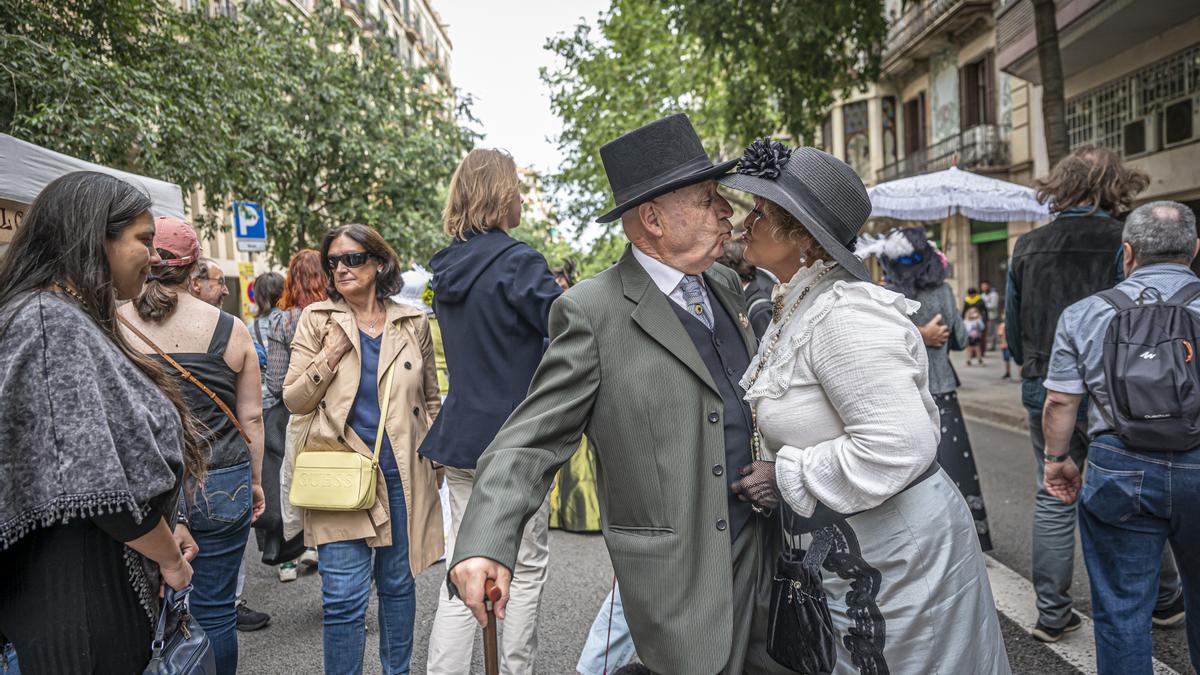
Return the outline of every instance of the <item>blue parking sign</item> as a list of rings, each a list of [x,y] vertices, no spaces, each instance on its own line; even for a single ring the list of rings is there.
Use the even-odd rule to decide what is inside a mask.
[[[246,201],[234,201],[232,206],[234,231],[237,250],[242,251],[266,251],[266,232],[265,215],[262,205],[256,202]]]

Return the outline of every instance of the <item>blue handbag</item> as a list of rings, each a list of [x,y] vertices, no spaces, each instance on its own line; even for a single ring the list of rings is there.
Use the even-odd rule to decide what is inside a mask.
[[[153,641],[150,661],[144,670],[144,675],[216,675],[216,665],[211,643],[206,634],[188,611],[188,598],[193,586],[189,585],[177,592],[167,586]]]

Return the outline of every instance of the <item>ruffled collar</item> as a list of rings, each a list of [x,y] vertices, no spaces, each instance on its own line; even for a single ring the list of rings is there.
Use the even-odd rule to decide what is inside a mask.
[[[745,399],[752,402],[761,398],[779,398],[786,392],[791,383],[792,372],[798,350],[810,339],[813,329],[835,306],[849,302],[865,302],[888,308],[900,320],[909,323],[907,317],[919,310],[920,304],[907,299],[902,295],[868,282],[862,282],[843,269],[833,270],[816,282],[817,276],[828,267],[822,260],[800,270],[788,283],[777,286],[774,297],[783,301],[784,314],[806,289],[811,286],[809,293],[787,323],[781,327],[773,320],[765,333],[758,350],[740,383],[746,392]],[[774,339],[777,330],[781,332],[777,346],[770,354],[759,378],[752,383],[752,376]]]
[[[787,283],[778,283],[772,291],[772,303],[774,311],[770,329],[767,334],[772,334],[776,324],[776,315],[781,321],[783,316],[799,298],[802,293],[816,282],[818,287],[811,288],[803,304],[811,306],[813,299],[820,294],[823,288],[828,286],[837,278],[841,276],[840,270],[826,271],[837,264],[818,260],[808,266],[800,268]],[[800,307],[792,317],[793,321],[804,313],[804,307]]]

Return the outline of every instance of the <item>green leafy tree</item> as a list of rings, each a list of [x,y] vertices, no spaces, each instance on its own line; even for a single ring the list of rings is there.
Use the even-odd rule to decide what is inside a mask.
[[[232,198],[256,199],[266,203],[272,258],[283,263],[298,248],[315,245],[328,226],[362,221],[377,227],[405,259],[423,261],[443,244],[439,214],[450,172],[475,139],[457,120],[469,117],[468,101],[457,102],[452,91],[429,86],[430,73],[412,72],[397,56],[391,39],[364,31],[334,4],[324,4],[308,18],[269,2],[248,3],[237,18],[211,17],[201,11],[185,13],[160,0],[65,0],[56,3],[28,0],[0,3],[0,63],[10,84],[0,102],[0,129],[34,143],[117,168],[162,178],[201,195],[210,212],[223,213]],[[197,222],[210,233],[215,221]]]
[[[257,187],[288,236],[275,239],[275,253],[281,257],[300,247],[315,245],[321,233],[335,224],[363,221],[379,229],[403,258],[423,262],[445,243],[440,217],[445,187],[455,166],[475,139],[457,120],[457,114],[467,115],[465,107],[455,110],[451,91],[436,92],[423,81],[429,74],[411,74],[395,55],[391,40],[361,31],[338,7],[324,7],[306,22],[268,2],[248,7],[239,40],[249,48],[250,72],[257,80],[248,88],[258,96],[255,109],[243,119],[235,118],[236,134],[256,141],[244,150],[258,158],[247,170],[246,184]]]
[[[785,134],[797,139],[812,136],[838,92],[862,86],[876,79],[886,27],[881,0],[729,0],[725,2],[679,2],[668,0],[614,0],[593,26],[583,21],[572,33],[551,38],[545,46],[557,56],[556,65],[541,72],[550,94],[552,108],[565,124],[558,141],[566,161],[554,177],[565,212],[574,222],[587,222],[611,204],[598,148],[623,133],[672,112],[688,113],[710,152],[724,158],[735,157],[757,136]]]

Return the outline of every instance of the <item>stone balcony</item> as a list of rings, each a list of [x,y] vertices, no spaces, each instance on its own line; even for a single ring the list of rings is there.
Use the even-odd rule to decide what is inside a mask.
[[[916,0],[891,22],[887,35],[883,57],[883,69],[885,73],[893,75],[902,73],[946,44],[950,36],[961,33],[978,21],[992,21],[992,0]]]

